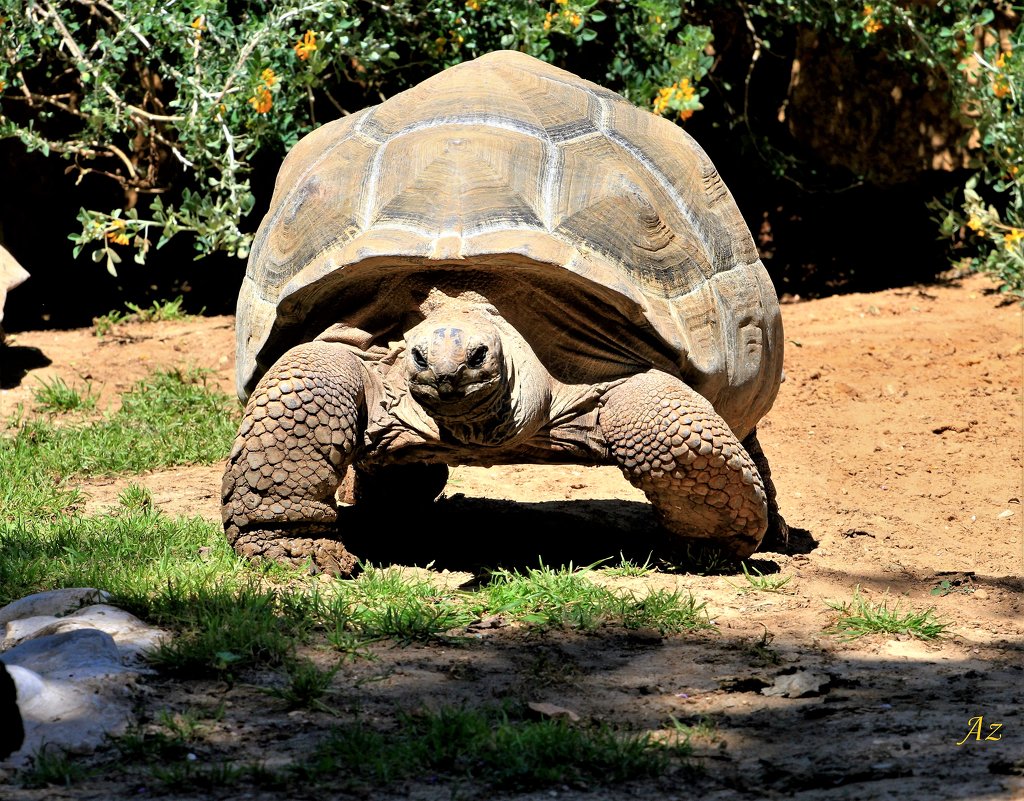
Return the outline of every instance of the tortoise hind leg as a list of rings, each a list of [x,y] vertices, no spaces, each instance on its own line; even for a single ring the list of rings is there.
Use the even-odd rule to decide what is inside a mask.
[[[314,568],[340,574],[350,574],[358,562],[335,537],[337,513],[333,496],[346,465],[350,462],[365,427],[364,376],[357,357],[339,346],[313,341],[290,350],[264,375],[249,399],[240,429],[227,463],[222,485],[222,515],[226,537],[238,554],[249,558],[262,557],[299,566],[311,561]]]
[[[652,371],[633,377],[608,392],[603,401],[598,420],[613,457],[628,480],[646,494],[669,533],[719,546],[744,559],[757,549],[767,525],[766,493],[756,466],[739,441],[707,400],[676,378],[664,373]]]
[[[768,527],[761,545],[776,548],[785,547],[789,541],[789,526],[779,512],[776,489],[772,477],[770,466],[758,440],[755,430],[744,439],[742,444],[754,463],[760,475],[765,490],[768,510]]]

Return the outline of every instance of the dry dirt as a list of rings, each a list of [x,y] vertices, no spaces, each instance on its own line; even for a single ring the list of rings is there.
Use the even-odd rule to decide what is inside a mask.
[[[759,432],[793,536],[787,547],[755,554],[751,567],[792,577],[782,594],[746,592],[743,574],[662,573],[618,583],[686,588],[707,602],[716,632],[663,638],[649,632],[540,633],[511,625],[472,628],[443,645],[375,646],[376,660],[350,663],[337,675],[331,701],[345,721],[358,711],[365,721],[385,723],[399,709],[516,699],[556,704],[580,715],[582,725],[600,721],[628,730],[665,730],[672,721],[712,721],[713,734],[695,739],[698,773],[599,788],[555,787],[516,798],[893,799],[1024,799],[1024,537],[1022,533],[1022,392],[1024,360],[1021,307],[1000,302],[985,278],[973,276],[955,282],[784,304],[787,380]],[[612,469],[522,467],[454,470],[446,494],[427,515],[411,521],[345,509],[343,519],[353,551],[375,563],[428,564],[459,581],[483,566],[581,565],[623,553],[642,562],[650,551],[652,519],[644,499]],[[27,404],[40,379],[91,380],[108,404],[134,380],[156,366],[197,365],[213,369],[227,392],[233,387],[233,320],[216,317],[173,323],[121,325],[115,334],[99,340],[89,330],[16,333],[3,374],[3,414]],[[142,711],[226,708],[197,754],[200,763],[229,759],[276,763],[304,750],[340,719],[322,712],[289,712],[242,682],[234,686],[152,679]],[[868,599],[934,613],[949,625],[948,635],[934,642],[879,634],[845,643],[824,631],[836,618],[826,601],[849,601],[857,585]],[[165,512],[218,518],[219,466],[173,469],[142,477]],[[282,798],[257,788],[172,792],[159,785],[95,777],[73,787],[28,791],[5,787],[11,798]],[[457,796],[425,776],[363,797],[437,799]],[[127,478],[87,481],[90,511],[113,503]],[[796,698],[762,693],[793,673],[811,679],[811,694]],[[492,797],[463,786],[458,798]],[[298,786],[291,797],[314,797]],[[946,580],[948,593],[932,594]]]

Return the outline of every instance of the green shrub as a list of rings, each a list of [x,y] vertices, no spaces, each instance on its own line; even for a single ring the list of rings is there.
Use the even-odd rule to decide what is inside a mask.
[[[620,92],[635,103],[683,122],[699,111],[712,86],[715,91],[715,124],[737,130],[777,176],[789,178],[801,161],[801,143],[784,141],[750,111],[751,79],[759,65],[795,61],[793,41],[810,30],[841,59],[851,54],[870,58],[938,95],[951,117],[964,123],[962,141],[950,143],[967,164],[965,184],[955,196],[936,198],[933,205],[953,260],[995,276],[1004,292],[1024,294],[1024,218],[1019,171],[1024,130],[1021,112],[1020,6],[963,0],[908,4],[893,0],[759,0],[751,5],[721,1],[703,4],[658,0],[394,0],[385,8],[369,0],[313,0],[302,4],[272,0],[200,0],[187,6],[139,0],[13,0],[0,25],[1,137],[18,137],[26,148],[66,158],[77,173],[105,176],[125,189],[122,208],[80,210],[81,231],[73,235],[75,255],[87,250],[112,273],[129,254],[138,263],[179,233],[191,235],[199,257],[219,250],[246,257],[255,227],[247,219],[255,204],[250,178],[256,164],[266,171],[303,135],[325,121],[380,101],[445,67],[496,49],[518,49],[572,70]]]
[[[530,0],[443,0],[427,4],[414,0],[396,0],[384,14],[374,2],[322,0],[299,4],[269,0],[203,0],[187,6],[132,0],[70,2],[66,0],[17,0],[0,27],[0,44],[8,56],[0,65],[4,106],[0,137],[19,137],[27,149],[66,157],[81,174],[99,172],[145,200],[109,211],[81,209],[81,232],[73,236],[75,256],[86,249],[113,274],[126,255],[143,264],[151,251],[183,231],[192,235],[200,255],[220,250],[245,258],[253,235],[242,227],[254,204],[249,176],[259,153],[280,156],[302,136],[322,122],[379,101],[445,67],[495,49],[517,48],[550,61],[607,47],[590,25],[608,20],[595,0],[540,5]],[[615,5],[614,43],[608,78],[637,102],[650,103],[662,87],[670,88],[663,109],[688,114],[700,106],[697,85],[711,62],[700,50],[711,37],[706,29],[684,25],[678,4],[663,0]]]

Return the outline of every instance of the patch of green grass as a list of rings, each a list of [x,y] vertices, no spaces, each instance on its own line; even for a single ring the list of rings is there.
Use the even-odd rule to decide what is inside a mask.
[[[219,526],[199,518],[170,518],[152,510],[132,511],[122,508],[108,514],[87,517],[62,515],[50,520],[0,523],[0,605],[35,592],[64,587],[89,586],[107,589],[122,602],[144,612],[164,593],[185,584],[205,584],[228,579],[243,569],[227,544]]]
[[[101,337],[106,335],[117,325],[123,322],[153,322],[186,320],[194,316],[182,311],[183,297],[179,296],[171,300],[154,301],[150,307],[143,307],[129,302],[125,303],[126,311],[113,310],[106,314],[93,319],[94,331],[95,335]]]
[[[705,602],[699,602],[689,591],[657,589],[641,596],[631,593],[618,595],[618,600],[620,605],[616,616],[626,629],[655,629],[664,634],[670,634],[701,629],[714,629],[708,618]]]
[[[934,614],[934,607],[921,611],[902,611],[898,601],[890,607],[888,601],[870,602],[862,596],[858,585],[850,602],[826,601],[827,605],[838,613],[838,619],[824,631],[847,641],[875,633],[908,635],[923,640],[933,640],[944,635],[949,624],[938,620]]]
[[[81,492],[47,464],[47,456],[54,448],[55,428],[47,422],[34,420],[21,423],[15,436],[0,436],[0,506],[3,510],[3,520],[19,527],[28,518],[34,522],[57,517],[81,502]],[[0,522],[0,535],[4,529],[4,522]]]
[[[0,503],[8,519],[29,518],[34,520],[53,518],[80,501],[78,492],[69,486],[72,476],[144,471],[173,465],[218,462],[226,457],[237,429],[240,410],[236,400],[207,385],[207,372],[199,370],[174,369],[156,372],[139,382],[122,397],[122,408],[99,421],[75,426],[56,426],[45,420],[22,421],[13,436],[0,437]]]
[[[118,498],[121,509],[130,512],[151,512],[154,508],[152,494],[148,488],[142,485],[132,482],[130,482],[124,490],[120,492]]]
[[[169,585],[147,601],[146,617],[160,625],[169,626],[176,631],[175,637],[163,641],[147,655],[148,661],[160,669],[176,675],[192,677],[216,676],[231,682],[237,671],[254,666],[282,666],[294,657],[296,647],[307,640],[316,623],[314,618],[293,609],[291,615],[282,609],[281,598],[291,594],[294,590],[263,587],[253,576],[241,576],[232,581],[216,576],[215,583],[204,586]]]
[[[542,564],[539,568],[529,568],[525,574],[503,569],[492,572],[487,583],[481,590],[487,611],[492,614],[503,614],[527,623],[549,626],[592,629],[614,617],[620,607],[616,594],[596,584],[587,577],[590,567],[576,569],[571,565],[556,570]]]
[[[502,570],[495,571],[480,591],[484,609],[493,614],[503,614],[524,622],[547,626],[593,629],[601,625],[618,624],[630,628],[654,627],[666,633],[710,627],[703,603],[697,602],[691,594],[678,591],[655,590],[645,594],[612,590],[594,583],[589,577],[592,567],[575,569],[571,566],[555,569],[542,565],[538,568],[531,568],[524,574]]]
[[[24,787],[33,789],[58,786],[69,786],[87,777],[89,772],[83,764],[77,762],[62,749],[44,744],[31,758],[30,766],[18,772],[18,780]]]
[[[414,778],[431,781],[472,780],[497,791],[527,791],[562,784],[577,785],[595,783],[601,786],[660,775],[690,753],[686,745],[655,740],[649,733],[619,733],[606,726],[576,727],[560,722],[513,719],[503,710],[444,709],[404,716],[398,731],[379,731],[359,722],[339,729],[313,753],[310,759],[292,769],[303,781],[330,782],[338,787],[377,786]]]
[[[655,568],[650,563],[651,554],[650,553],[643,564],[639,564],[627,558],[620,552],[620,559],[618,563],[610,566],[601,568],[601,572],[609,576],[620,577],[641,577],[646,576],[654,572]]]
[[[463,601],[463,594],[437,587],[427,579],[395,567],[383,568],[366,566],[356,579],[337,583],[325,611],[328,627],[336,632],[347,631],[355,632],[365,639],[393,638],[405,642],[433,639],[453,629],[463,627],[474,621],[476,616]],[[345,640],[339,633],[337,637],[339,644]]]
[[[705,716],[699,716],[691,723],[684,723],[673,716],[670,718],[671,727],[675,734],[678,742],[688,745],[693,739],[700,739],[712,741],[719,739],[717,725],[712,718]]]
[[[734,573],[738,565],[738,560],[729,552],[713,542],[690,541],[682,549],[676,548],[675,554],[659,559],[659,568],[669,573],[689,573],[708,576]]]
[[[198,710],[189,710],[176,713],[169,710],[163,710],[158,713],[155,723],[144,727],[135,726],[113,741],[124,759],[134,761],[153,762],[157,761],[164,762],[184,759],[187,754],[194,747],[194,743],[202,737],[203,730],[202,715]]]
[[[747,586],[735,587],[741,592],[751,592],[782,593],[793,577],[773,574],[764,574],[756,566],[751,566],[752,574],[746,563],[742,561],[741,566],[743,575],[747,582]]]
[[[248,780],[258,784],[267,772],[261,765],[247,764],[238,764],[229,761],[225,762],[201,763],[187,759],[183,761],[153,766],[153,775],[169,790],[185,791],[190,790],[203,790],[236,786]]]
[[[322,700],[327,693],[334,678],[340,668],[340,664],[328,669],[322,669],[310,660],[296,659],[289,662],[286,666],[287,681],[283,686],[268,688],[264,691],[273,696],[284,700],[290,709],[306,708],[336,714],[336,710],[329,706]]]
[[[52,413],[64,413],[74,411],[93,411],[96,407],[98,396],[93,390],[91,382],[86,381],[83,388],[70,387],[61,377],[56,377],[50,380],[40,379],[40,386],[33,391],[33,397],[37,410]]]
[[[144,765],[151,776],[169,790],[204,789],[232,786],[245,782],[263,784],[280,782],[259,765],[241,764],[230,761],[201,762],[193,755],[208,750],[210,734],[207,722],[221,720],[224,714],[224,706],[220,705],[213,710],[189,709],[183,712],[161,711],[154,722],[143,726],[136,726],[113,741],[120,754],[122,767],[126,764]]]

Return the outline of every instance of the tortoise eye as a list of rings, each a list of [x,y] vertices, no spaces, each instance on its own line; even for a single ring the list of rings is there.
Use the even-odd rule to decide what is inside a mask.
[[[411,351],[411,356],[414,366],[419,370],[426,370],[428,366],[427,361],[422,352],[419,348],[414,347]]]
[[[467,364],[470,368],[475,369],[481,367],[483,364],[488,352],[488,348],[482,345],[475,348],[469,355],[467,360]]]

